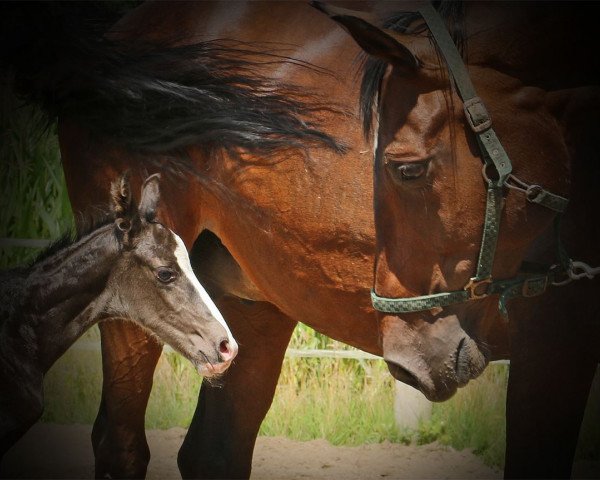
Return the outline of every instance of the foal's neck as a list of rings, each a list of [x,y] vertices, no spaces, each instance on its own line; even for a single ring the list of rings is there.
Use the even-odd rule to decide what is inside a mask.
[[[30,358],[35,357],[37,366],[44,372],[89,328],[97,321],[105,302],[102,293],[106,286],[110,271],[120,251],[119,245],[114,235],[114,224],[109,224],[95,230],[64,249],[37,263],[29,270],[17,276],[17,284],[10,294],[9,302],[14,306],[2,325],[0,344],[5,355],[12,354],[17,362],[25,353]]]

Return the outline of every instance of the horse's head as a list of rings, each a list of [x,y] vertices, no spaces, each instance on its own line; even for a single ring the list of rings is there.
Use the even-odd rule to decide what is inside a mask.
[[[347,30],[367,53],[379,60],[380,74],[373,89],[377,94],[374,179],[374,198],[377,245],[374,291],[377,296],[395,299],[426,296],[447,292],[463,292],[478,268],[486,206],[486,187],[480,150],[463,110],[463,102],[452,86],[446,65],[418,15],[407,28],[422,34],[403,34],[376,27],[366,16],[328,7],[319,6]],[[502,320],[498,312],[498,295],[485,296],[486,282],[475,287],[475,297],[441,306],[425,302],[421,308],[409,308],[406,312],[380,314],[384,358],[395,377],[421,390],[429,399],[442,401],[481,373],[489,361],[495,341],[490,335]],[[494,128],[513,163],[513,171],[518,177],[558,193],[567,190],[566,149],[541,89],[525,86],[518,75],[522,72],[510,70],[513,52],[503,58],[502,45],[490,44],[487,51],[479,44],[473,56],[482,63],[469,69],[473,82],[491,114]],[[504,188],[498,240],[491,278],[500,280],[514,277],[534,239],[551,224],[553,213],[539,205],[528,203],[525,194]],[[485,176],[492,177],[498,173],[489,168]],[[497,62],[505,68],[495,69]]]
[[[159,174],[147,178],[143,185],[139,207],[132,197],[127,176],[123,176],[111,185],[112,206],[115,214],[115,227],[116,237],[121,246],[121,253],[111,272],[107,288],[111,290],[112,297],[108,314],[130,318],[161,338],[191,361],[201,375],[210,376],[224,372],[237,353],[238,347],[223,317],[193,273],[186,248],[181,238],[168,228],[155,221],[156,210],[159,199]]]

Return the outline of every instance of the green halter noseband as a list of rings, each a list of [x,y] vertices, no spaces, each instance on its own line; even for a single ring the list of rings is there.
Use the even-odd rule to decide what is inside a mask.
[[[420,311],[461,303],[499,293],[499,309],[506,316],[506,301],[517,296],[531,297],[542,294],[549,284],[559,285],[584,276],[591,278],[600,272],[600,268],[593,269],[581,262],[572,262],[566,254],[560,242],[559,231],[560,216],[567,206],[569,200],[549,192],[537,185],[529,185],[512,175],[512,164],[493,129],[491,119],[483,103],[476,93],[461,57],[440,16],[431,5],[426,4],[420,11],[446,61],[460,96],[463,101],[466,118],[477,140],[483,159],[483,176],[487,184],[487,197],[482,241],[475,276],[460,290],[408,298],[393,298],[379,297],[373,289],[371,293],[373,307],[380,312],[397,314]],[[558,241],[557,263],[551,267],[540,268],[536,265],[536,272],[526,271],[531,265],[522,265],[522,272],[512,279],[504,280],[492,280],[492,270],[503,205],[503,187],[523,192],[528,201],[541,205],[558,213],[554,224]],[[493,179],[487,173],[494,168],[497,174]],[[565,282],[558,281],[566,278]]]

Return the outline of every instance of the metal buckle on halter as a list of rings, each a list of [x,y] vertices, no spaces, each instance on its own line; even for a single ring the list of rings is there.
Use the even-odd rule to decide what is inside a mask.
[[[491,277],[481,280],[477,280],[473,276],[469,281],[464,288],[465,291],[469,292],[469,299],[478,299],[486,297],[488,294],[488,286],[493,282]],[[478,288],[482,285],[487,285],[484,292],[478,294]]]
[[[544,190],[541,186],[536,184],[532,184],[527,187],[525,193],[527,200],[531,202],[535,202],[539,200],[540,196],[544,194]]]
[[[491,118],[485,106],[480,98],[476,96],[464,102],[463,106],[467,120],[472,130],[476,133],[480,133],[490,128],[492,124]]]
[[[524,280],[522,288],[521,293],[523,297],[531,297],[535,296],[540,295],[545,292],[548,282],[548,277],[545,276],[541,277],[535,277]]]

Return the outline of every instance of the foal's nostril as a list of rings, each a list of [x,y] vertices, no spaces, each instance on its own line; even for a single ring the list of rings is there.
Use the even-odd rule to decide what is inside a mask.
[[[227,362],[233,359],[237,353],[237,348],[232,348],[228,340],[225,339],[220,342],[219,347],[219,353],[220,357],[223,362]]]

